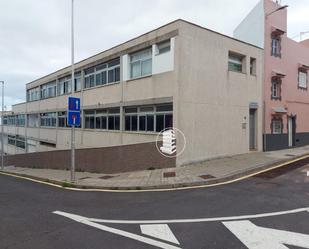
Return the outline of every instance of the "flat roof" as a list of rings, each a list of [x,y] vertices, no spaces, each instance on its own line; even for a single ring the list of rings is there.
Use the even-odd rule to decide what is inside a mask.
[[[177,19],[175,20],[143,34],[131,39],[117,45],[105,50],[86,58],[74,63],[74,65],[78,64],[82,62],[86,61],[99,55],[107,52],[116,48],[148,34],[173,24],[177,22],[183,22],[198,28],[205,29],[203,30],[209,31],[224,37],[231,39],[256,48],[263,50],[263,48],[257,46],[241,40],[235,38],[218,32],[204,27],[194,23],[187,21],[183,19]],[[61,68],[49,74],[43,76],[32,81],[28,83],[26,83],[26,85],[31,84],[46,77],[50,76],[59,72],[63,70],[71,68],[69,67],[71,66],[68,66]]]

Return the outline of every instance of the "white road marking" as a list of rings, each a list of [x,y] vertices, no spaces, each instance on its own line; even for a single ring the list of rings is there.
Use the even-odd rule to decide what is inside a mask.
[[[309,235],[298,233],[281,230],[266,228],[254,225],[253,223],[247,220],[242,221],[222,222],[238,239],[250,249],[264,249],[268,248],[279,249],[289,249],[288,247],[283,244],[289,245],[306,248],[309,248]]]
[[[180,244],[179,242],[167,224],[156,224],[154,225],[150,224],[152,225],[140,225],[141,230],[142,234],[143,234],[163,240],[174,243],[179,245]]]
[[[78,222],[98,229],[115,234],[135,240],[164,249],[180,249],[182,248],[172,245],[145,237],[135,234],[118,229],[99,224],[96,223],[91,221],[86,217],[81,216],[63,212],[57,211],[56,211],[52,213],[57,214],[68,218]]]
[[[258,214],[250,215],[235,216],[225,217],[204,218],[194,219],[181,219],[159,220],[117,220],[103,219],[89,218],[90,221],[102,223],[126,224],[161,224],[182,223],[194,223],[203,222],[224,221],[236,220],[247,219],[253,219],[266,217],[277,216],[296,213],[309,211],[309,207],[304,207],[306,208],[302,208],[284,211]]]

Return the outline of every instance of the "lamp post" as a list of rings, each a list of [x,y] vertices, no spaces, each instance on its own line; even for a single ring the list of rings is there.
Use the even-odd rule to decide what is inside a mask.
[[[73,94],[74,90],[74,85],[75,81],[74,76],[74,0],[72,0],[71,3],[71,91]],[[72,125],[71,130],[71,182],[74,183],[75,181],[75,125]]]
[[[3,120],[4,104],[4,81],[0,81],[1,84],[2,82],[2,101],[1,118],[1,169],[4,170],[4,142],[3,138],[4,128]]]

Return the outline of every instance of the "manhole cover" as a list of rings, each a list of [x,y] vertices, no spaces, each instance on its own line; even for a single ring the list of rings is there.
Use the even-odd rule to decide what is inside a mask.
[[[174,172],[164,172],[163,175],[164,178],[175,177],[176,175],[176,173]]]
[[[203,175],[199,176],[201,178],[206,179],[204,180],[216,178],[214,176],[207,174],[209,175]]]

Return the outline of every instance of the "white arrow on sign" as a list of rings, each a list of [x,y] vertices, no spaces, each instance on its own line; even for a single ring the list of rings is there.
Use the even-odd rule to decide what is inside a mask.
[[[309,248],[309,235],[287,231],[267,228],[262,227],[254,225],[253,223],[247,220],[242,221],[221,222],[238,238],[238,239],[250,249],[290,249],[284,244],[288,245],[306,248]]]

